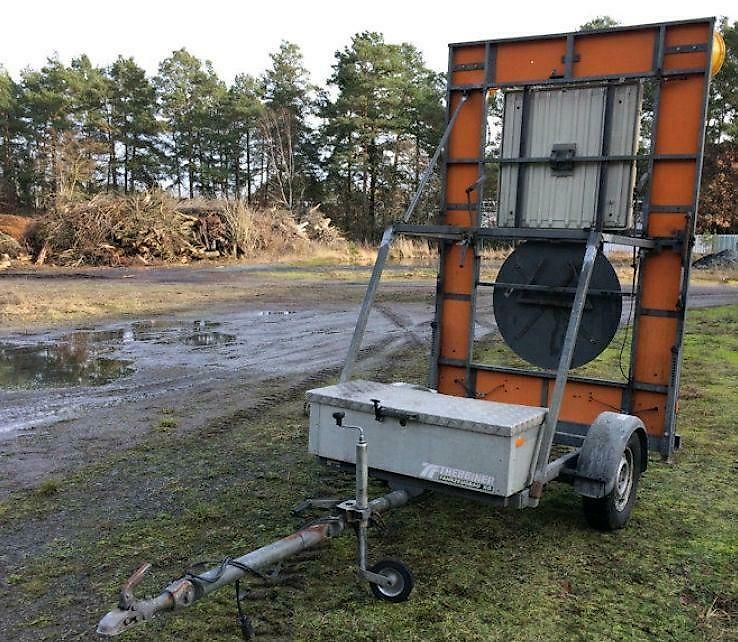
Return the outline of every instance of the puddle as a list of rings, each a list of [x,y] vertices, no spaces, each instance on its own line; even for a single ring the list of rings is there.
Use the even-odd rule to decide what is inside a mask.
[[[112,434],[120,424],[139,424],[152,406],[189,408],[191,416],[212,416],[235,394],[239,400],[246,398],[233,390],[235,385],[258,391],[260,382],[273,378],[306,377],[306,373],[339,366],[347,350],[356,322],[357,306],[321,305],[314,308],[260,307],[245,306],[243,310],[219,312],[211,310],[187,313],[177,316],[126,319],[104,324],[83,323],[73,328],[35,334],[0,332],[0,436],[32,428],[52,426],[61,421],[73,421],[89,435]],[[380,352],[404,341],[408,331],[380,313],[369,320],[364,346],[365,352],[376,346]],[[413,331],[430,337],[426,305],[409,310],[407,317],[414,319]]]
[[[223,333],[215,331],[196,331],[183,339],[184,344],[200,347],[228,344],[233,342],[237,339],[235,335]]]
[[[16,345],[0,343],[0,388],[26,388],[88,386],[101,386],[133,373],[132,361],[99,356],[84,342],[74,341],[62,341],[55,344]]]
[[[199,319],[189,321],[160,318],[134,322],[118,328],[98,328],[85,326],[43,342],[0,342],[0,389],[30,389],[46,387],[73,387],[100,386],[134,373],[133,364],[148,358],[164,363],[173,363],[180,357],[188,358],[176,346],[186,345],[197,351],[236,342],[238,335],[217,330],[223,322]],[[216,359],[226,356],[213,352]]]
[[[316,340],[316,333],[341,335],[354,321],[353,313],[342,310],[329,320],[322,313],[309,315],[291,310],[250,309],[234,314],[182,318],[162,317],[97,326],[83,324],[73,330],[32,337],[17,335],[0,339],[0,389],[77,388],[100,386],[136,373],[124,387],[136,388],[154,370],[173,380],[192,371],[214,373],[252,368],[262,372],[265,368],[302,369],[311,359],[307,354],[320,354],[323,359],[332,359],[345,350],[342,344],[338,350],[331,339]]]
[[[176,325],[176,322],[170,319],[150,319],[148,320],[132,322],[131,326],[133,333],[147,333],[159,329],[172,329],[172,325]]]
[[[104,342],[119,341],[124,338],[124,329],[108,330],[96,330],[92,328],[80,328],[71,333],[61,336],[59,341],[76,343],[87,342],[101,343]]]

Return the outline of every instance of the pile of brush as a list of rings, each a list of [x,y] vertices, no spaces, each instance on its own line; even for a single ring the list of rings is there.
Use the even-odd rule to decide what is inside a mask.
[[[28,258],[25,246],[26,237],[33,224],[33,219],[26,217],[11,215],[0,215],[0,255],[4,260],[24,258]]]
[[[125,265],[133,263],[186,262],[208,258],[252,256],[257,253],[280,254],[307,251],[313,243],[330,247],[342,241],[341,235],[316,208],[309,209],[301,220],[284,210],[253,210],[241,202],[213,201],[180,201],[162,191],[151,191],[127,195],[99,194],[89,200],[61,203],[38,220],[31,241],[38,263],[50,262],[60,265]]]
[[[32,238],[37,254],[36,263],[48,261],[62,265],[121,265],[136,259],[144,263],[155,261],[189,260],[199,255],[198,248],[193,242],[197,217],[183,214],[177,210],[177,201],[163,192],[144,192],[126,196],[99,194],[87,201],[62,202],[39,219]]]

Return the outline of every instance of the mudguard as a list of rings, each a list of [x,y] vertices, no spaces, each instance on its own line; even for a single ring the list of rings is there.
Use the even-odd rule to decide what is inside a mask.
[[[593,422],[586,436],[578,458],[574,488],[580,495],[593,498],[600,498],[609,494],[614,487],[616,470],[623,452],[633,433],[637,433],[641,443],[641,472],[645,471],[648,461],[647,435],[642,421],[634,416],[610,412],[603,412]]]

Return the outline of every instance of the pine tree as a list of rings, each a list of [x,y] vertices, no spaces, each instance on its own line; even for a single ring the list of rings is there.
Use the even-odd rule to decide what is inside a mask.
[[[0,206],[13,209],[18,205],[18,192],[16,170],[14,161],[17,151],[14,147],[14,141],[18,128],[18,120],[17,87],[7,72],[0,65]]]
[[[166,123],[165,142],[168,153],[170,175],[179,192],[185,186],[191,199],[199,190],[204,176],[206,183],[206,191],[210,190],[210,179],[205,153],[208,142],[204,137],[202,129],[208,125],[213,106],[213,93],[222,87],[209,62],[203,63],[184,48],[174,52],[159,65],[159,73],[155,81],[159,95],[162,114]],[[204,167],[205,174],[200,173]]]
[[[710,87],[710,104],[708,114],[708,139],[711,144],[718,145],[727,139],[738,140],[738,20],[731,25],[726,18],[722,18],[718,26],[726,43],[726,56],[724,64],[718,74],[712,79]]]
[[[224,115],[229,133],[227,145],[232,168],[233,184],[233,193],[236,198],[243,198],[244,179],[246,184],[245,199],[251,205],[255,185],[254,178],[256,158],[256,151],[259,134],[259,124],[263,117],[264,107],[261,101],[262,86],[256,78],[248,75],[240,74],[235,79],[228,91],[226,107]]]
[[[39,71],[26,70],[22,73],[20,99],[22,108],[21,113],[25,131],[26,142],[25,147],[26,165],[24,169],[25,179],[29,184],[28,197],[33,198],[33,207],[43,207],[50,204],[50,199],[56,196],[61,182],[61,169],[60,148],[67,133],[74,127],[70,117],[72,110],[72,101],[68,90],[69,78],[67,68],[56,58],[50,58]]]
[[[706,141],[699,209],[697,223],[699,231],[711,233],[738,233],[738,21],[731,24],[724,17],[718,25],[726,44],[726,57],[723,66],[711,82]]]
[[[73,60],[66,72],[66,91],[68,96],[72,129],[64,136],[60,157],[61,166],[60,177],[63,182],[62,190],[69,196],[84,192],[88,194],[94,193],[105,180],[105,170],[101,168],[106,151],[109,93],[109,86],[102,69],[94,67],[87,55]]]
[[[138,187],[151,187],[164,174],[160,167],[161,159],[158,147],[158,139],[161,129],[157,116],[156,92],[152,82],[147,78],[144,70],[136,64],[132,58],[119,57],[110,67],[107,72],[110,88],[110,103],[108,125],[108,150],[109,158],[108,185],[115,190],[119,189],[119,181],[122,177],[122,187],[125,192],[133,191]],[[119,168],[119,154],[123,154],[121,161],[123,173],[121,178]]]
[[[334,207],[345,212],[344,225],[348,231],[367,240],[375,240],[389,220],[397,217],[407,201],[406,197],[417,184],[427,150],[434,148],[443,122],[442,95],[439,76],[426,68],[421,55],[411,44],[387,44],[380,33],[365,32],[354,36],[350,46],[336,53],[336,62],[329,84],[335,87],[338,96],[324,105],[323,115],[327,123],[323,133],[327,143],[328,175],[331,187],[335,193]]]
[[[591,31],[610,28],[617,26],[621,24],[618,20],[608,15],[601,15],[590,20],[579,26],[578,31]]]

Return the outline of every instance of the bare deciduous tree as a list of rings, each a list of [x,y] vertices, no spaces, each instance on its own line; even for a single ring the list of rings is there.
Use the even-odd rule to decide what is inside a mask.
[[[264,112],[261,121],[262,134],[265,141],[268,160],[272,170],[270,189],[273,193],[273,198],[292,213],[301,200],[303,189],[299,186],[302,182],[298,180],[296,158],[292,128],[292,115],[285,109],[274,110],[270,109]]]

